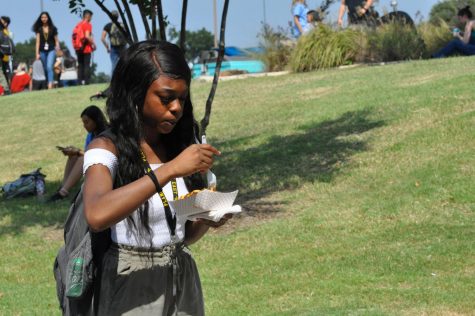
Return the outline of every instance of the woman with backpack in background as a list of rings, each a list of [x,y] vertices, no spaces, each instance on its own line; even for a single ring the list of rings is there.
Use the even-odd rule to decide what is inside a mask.
[[[457,53],[467,56],[475,55],[475,20],[473,20],[473,14],[470,9],[470,5],[460,9],[457,15],[460,22],[465,24],[464,33],[457,29],[453,31],[455,39],[437,53],[432,56],[435,58],[441,58],[450,56]]]
[[[229,217],[224,218],[218,222],[203,220],[189,221],[176,215],[168,202],[196,189],[204,189],[205,182],[201,174],[211,168],[214,155],[220,155],[219,151],[210,145],[197,143],[198,126],[193,116],[193,108],[190,96],[191,72],[180,47],[167,42],[150,40],[133,44],[121,55],[111,81],[111,92],[107,101],[107,111],[110,121],[110,135],[104,134],[93,141],[85,153],[84,166],[85,179],[83,189],[84,214],[91,230],[108,232],[112,243],[103,258],[96,313],[100,315],[120,315],[126,313],[136,315],[204,315],[204,306],[201,285],[195,262],[187,246],[199,240],[208,230],[210,226],[217,227],[223,225]]]
[[[82,171],[84,159],[84,152],[93,139],[105,130],[109,126],[102,111],[96,105],[91,105],[84,109],[80,116],[84,127],[88,133],[85,141],[84,150],[72,146],[64,147],[56,146],[64,155],[68,157],[64,172],[64,176],[60,187],[57,192],[52,195],[48,200],[50,202],[60,200],[68,197],[70,191],[80,180],[82,176]]]
[[[48,12],[42,12],[32,27],[32,31],[36,34],[36,59],[41,60],[45,69],[47,80],[48,89],[52,89],[54,81],[54,65],[56,57],[56,51],[60,49],[57,29],[54,24]]]

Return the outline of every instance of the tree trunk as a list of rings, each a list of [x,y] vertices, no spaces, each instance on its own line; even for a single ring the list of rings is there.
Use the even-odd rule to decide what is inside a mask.
[[[208,99],[206,105],[205,114],[201,122],[201,136],[206,134],[206,129],[209,123],[210,119],[211,109],[218,83],[222,61],[224,56],[225,46],[225,32],[226,22],[229,0],[225,0],[224,5],[221,22],[218,59],[217,58],[215,72],[212,85]]]
[[[181,21],[180,41],[180,46],[184,54],[186,52],[186,48],[185,44],[186,38],[186,18],[187,12],[188,0],[183,0],[182,14]]]
[[[139,42],[136,30],[135,25],[132,14],[131,13],[130,8],[127,2],[127,0],[122,0],[123,5],[127,15],[129,21],[131,25],[131,27],[132,37],[134,42]],[[98,2],[98,0],[95,1]]]
[[[162,1],[160,0],[158,0],[157,3],[157,10],[159,23],[160,33],[160,40],[165,41],[167,40],[166,35],[166,28],[164,20],[162,5]]]

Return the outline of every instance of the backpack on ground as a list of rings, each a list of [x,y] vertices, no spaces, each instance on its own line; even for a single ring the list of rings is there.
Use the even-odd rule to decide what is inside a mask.
[[[0,31],[0,57],[3,57],[3,55],[7,55],[10,56],[14,54],[15,52],[15,46],[11,38],[1,30]]]
[[[72,45],[75,51],[83,51],[86,44],[86,38],[85,33],[81,25],[85,22],[83,21],[82,21],[77,24],[73,30],[72,37]]]
[[[36,170],[26,174],[22,174],[19,178],[13,181],[5,183],[1,188],[4,198],[9,199],[17,197],[24,197],[36,195],[40,195],[44,194],[45,182],[45,175],[40,172],[41,168],[39,168]]]
[[[127,42],[124,36],[117,25],[113,22],[112,23],[109,35],[111,46],[124,46],[128,43]],[[119,23],[122,28],[124,27],[123,24]]]
[[[68,215],[64,227],[64,245],[59,250],[55,260],[53,270],[56,283],[57,296],[63,315],[94,315],[95,306],[94,295],[100,288],[101,268],[102,257],[109,247],[111,242],[110,233],[110,229],[100,232],[94,232],[90,230],[84,214],[83,195],[83,188],[82,186],[70,207]],[[113,135],[107,129],[101,135],[112,139]]]

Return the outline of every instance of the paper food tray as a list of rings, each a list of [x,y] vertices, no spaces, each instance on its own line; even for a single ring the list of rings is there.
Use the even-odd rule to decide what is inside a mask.
[[[217,192],[208,190],[204,190],[188,198],[184,199],[171,201],[169,202],[178,217],[185,217],[190,220],[194,220],[198,218],[202,218],[215,221],[219,221],[225,214],[233,213],[233,214],[241,212],[241,207],[233,204],[238,193],[237,191],[227,193],[223,192]]]

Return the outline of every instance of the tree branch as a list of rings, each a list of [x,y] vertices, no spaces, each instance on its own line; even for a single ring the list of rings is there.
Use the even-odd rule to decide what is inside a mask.
[[[142,21],[144,25],[146,33],[146,38],[149,39],[152,37],[150,27],[147,18],[145,14],[146,9],[145,8],[142,1],[138,1],[137,4],[139,8],[140,16],[141,14]]]
[[[166,41],[166,26],[164,20],[162,5],[162,1],[160,0],[158,0],[157,3],[157,8],[159,24],[160,32],[160,38],[161,40]]]
[[[184,54],[186,50],[185,42],[186,40],[186,18],[187,12],[188,0],[183,0],[182,14],[181,21],[180,40],[179,39],[180,46],[183,52]]]
[[[132,37],[134,42],[138,42],[139,41],[138,38],[133,17],[131,13],[130,8],[127,2],[127,0],[122,0],[122,3],[126,12],[128,19],[131,25],[130,25],[132,33]],[[97,3],[97,0],[96,1]]]
[[[150,14],[152,22],[152,37],[155,41],[157,38],[157,34],[156,17],[156,13],[157,5],[156,0],[153,0],[151,1]]]
[[[209,123],[211,111],[212,103],[213,102],[219,79],[220,71],[225,49],[225,34],[226,22],[229,0],[225,0],[224,5],[221,22],[219,48],[218,59],[217,57],[215,72],[213,80],[212,87],[210,91],[206,105],[205,114],[201,122],[201,135],[204,135],[206,133],[206,129]]]

